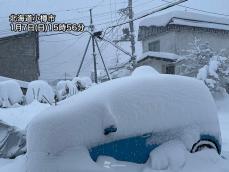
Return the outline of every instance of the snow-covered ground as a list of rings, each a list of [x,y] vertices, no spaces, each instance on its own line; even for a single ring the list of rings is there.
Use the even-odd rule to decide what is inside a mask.
[[[10,125],[18,128],[24,130],[29,122],[39,113],[45,109],[49,107],[49,105],[47,104],[43,104],[36,101],[33,101],[31,104],[24,106],[15,105],[15,107],[9,108],[0,108],[0,120],[1,120]]]
[[[192,172],[196,171],[201,172],[226,172],[229,170],[229,137],[228,133],[229,129],[229,97],[223,99],[218,99],[216,102],[217,105],[223,142],[223,154],[228,159],[224,159],[219,156],[215,151],[211,150],[206,150],[193,154],[183,150],[178,147],[177,150],[182,157],[176,156],[178,155],[171,152],[174,156],[162,156],[161,152],[165,151],[170,144],[164,145],[159,150],[154,150],[157,155],[156,157],[152,154],[147,164],[141,165],[136,165],[132,163],[121,162],[107,157],[102,157],[98,159],[97,165],[101,167],[102,171],[116,171],[123,172],[121,171],[129,172],[127,171],[136,172],[157,172],[162,171],[169,172],[173,171],[186,172]],[[36,116],[40,112],[45,109],[49,107],[49,105],[36,102],[33,102],[32,104],[25,106],[18,107],[5,109],[0,109],[0,119],[11,125],[16,126],[21,129],[25,129],[30,120]],[[0,159],[0,172],[26,172],[26,156],[20,156],[13,160]],[[178,164],[172,167],[175,169],[166,169],[167,161],[174,163]],[[155,159],[160,159],[160,161],[156,162]],[[173,143],[174,147],[178,145]],[[152,164],[152,160],[154,160],[154,164]],[[161,168],[164,170],[157,170]],[[162,168],[165,167],[165,169]],[[176,168],[179,167],[179,169]]]

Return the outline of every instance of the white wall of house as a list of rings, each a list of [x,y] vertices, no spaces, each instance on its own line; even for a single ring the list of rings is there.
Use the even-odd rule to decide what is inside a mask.
[[[180,55],[185,54],[187,49],[188,50],[192,48],[191,42],[192,43],[196,37],[201,40],[201,43],[209,43],[210,47],[215,51],[220,51],[223,49],[227,50],[225,52],[228,56],[229,54],[229,34],[224,34],[221,32],[207,32],[203,30],[196,31],[189,29],[190,30],[173,31],[157,34],[156,36],[150,37],[149,38],[142,41],[142,45],[143,53],[149,51],[148,46],[150,42],[160,41],[160,51],[163,52],[167,52],[176,54]],[[169,63],[164,61],[153,59],[148,59],[138,64],[141,65],[149,65],[155,68],[157,71],[161,73],[165,73],[165,69],[166,67]],[[175,74],[179,74],[180,72],[180,68],[176,66],[175,67]]]
[[[142,42],[143,53],[148,51],[148,44],[155,41],[160,40],[160,51],[163,52],[168,52],[180,55],[185,53],[185,50],[187,50],[191,48],[191,43],[194,41],[195,37],[201,40],[202,44],[208,42],[212,48],[216,51],[221,51],[219,50],[225,49],[227,54],[229,55],[229,34],[225,34],[218,32],[219,33],[201,31],[183,30],[181,31],[174,31],[162,33],[152,37],[143,41]]]
[[[159,40],[160,42],[160,51],[163,52],[167,52],[174,53],[176,49],[174,42],[175,44],[175,32],[166,32],[164,33],[158,34],[158,35],[153,37],[149,37],[149,39],[147,39],[143,41],[142,40],[142,45],[143,53],[148,51],[148,46],[150,42],[153,42]]]

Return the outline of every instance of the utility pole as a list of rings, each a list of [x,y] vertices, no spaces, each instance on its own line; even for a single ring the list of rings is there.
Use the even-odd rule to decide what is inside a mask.
[[[134,66],[136,65],[135,44],[135,38],[134,23],[133,18],[134,20],[133,4],[132,0],[128,0],[128,4],[127,8],[120,9],[119,12],[122,15],[124,15],[128,17],[129,21],[127,22],[129,25],[129,27],[122,30],[123,34],[123,36],[118,40],[114,40],[115,43],[122,42],[130,42],[131,54],[131,59],[130,61],[133,67]]]
[[[96,52],[96,46],[97,48],[99,53],[99,57],[101,58],[103,66],[106,72],[107,77],[110,81],[111,79],[111,78],[108,70],[105,64],[105,62],[102,56],[101,49],[100,51],[99,45],[97,39],[102,39],[101,37],[102,33],[101,31],[95,32],[95,26],[93,25],[92,10],[91,8],[90,10],[90,23],[89,27],[90,31],[89,32],[90,36],[85,50],[81,61],[80,64],[79,68],[78,68],[76,76],[78,77],[80,73],[83,63],[85,60],[86,55],[91,41],[92,41],[93,58],[94,66],[94,77],[95,83],[98,83],[97,70]]]
[[[110,26],[107,28],[113,28],[127,24],[129,24],[129,28],[124,28],[123,31],[123,38],[122,36],[120,40],[114,40],[115,43],[119,42],[130,41],[131,45],[131,58],[130,62],[131,62],[133,66],[136,65],[135,45],[135,41],[134,26],[134,21],[135,21],[150,15],[164,10],[180,4],[189,0],[176,0],[172,2],[168,2],[168,4],[163,5],[158,8],[153,10],[150,12],[138,17],[134,18],[133,7],[133,2],[132,0],[128,0],[128,7],[119,10],[119,13],[124,15],[128,17],[129,20],[121,23]]]
[[[93,52],[94,70],[95,83],[98,83],[97,76],[97,68],[96,59],[95,44],[94,32],[94,28],[92,16],[92,9],[90,9],[90,26],[89,26],[91,30],[91,34],[93,35],[92,38],[92,44]]]
[[[133,16],[134,18],[133,9],[133,4],[132,0],[128,0],[128,9],[129,23],[130,35],[131,51],[131,55],[132,55],[131,59],[132,65],[135,65],[136,61],[135,48],[135,40],[134,27]]]

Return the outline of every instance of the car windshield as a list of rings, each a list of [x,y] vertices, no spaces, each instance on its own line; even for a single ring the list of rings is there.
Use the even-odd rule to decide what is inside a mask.
[[[140,136],[132,137],[108,143],[102,145],[96,146],[90,149],[89,150],[90,155],[93,160],[96,161],[99,156],[109,156],[114,158],[117,160],[121,161],[125,161],[139,163],[145,163],[148,159],[149,155],[152,150],[158,146],[158,145],[149,143],[149,139],[151,138],[151,134],[147,134]]]

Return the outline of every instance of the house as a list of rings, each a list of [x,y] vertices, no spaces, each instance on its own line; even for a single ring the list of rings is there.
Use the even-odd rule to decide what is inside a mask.
[[[37,80],[39,76],[39,65],[38,61],[39,57],[39,40],[38,33],[32,32],[27,32],[0,38],[0,76],[16,79],[16,80],[27,81]]]
[[[143,66],[143,65],[147,65],[152,67],[158,71],[159,73],[170,74],[175,74],[175,65],[176,63],[181,57],[177,55],[172,53],[158,52],[150,51],[146,51],[148,52],[143,53],[141,57],[139,58],[138,58],[136,67]]]
[[[140,22],[138,36],[138,40],[142,42],[143,56],[148,55],[145,59],[144,65],[150,63],[151,66],[161,66],[160,69],[164,69],[158,72],[166,73],[166,68],[171,66],[171,58],[175,55],[184,55],[188,49],[190,49],[192,45],[191,44],[194,40],[196,38],[200,39],[203,43],[208,42],[209,44],[214,50],[219,51],[225,48],[225,53],[229,55],[229,19],[222,18],[189,12],[181,11],[174,11],[169,13],[148,18]],[[171,57],[165,61],[165,58],[161,59],[158,55],[163,56],[163,52],[170,53]],[[152,54],[152,52],[162,52],[159,54]],[[138,61],[140,64],[137,65],[143,64],[142,60]],[[178,73],[176,69],[174,69],[174,73]]]

